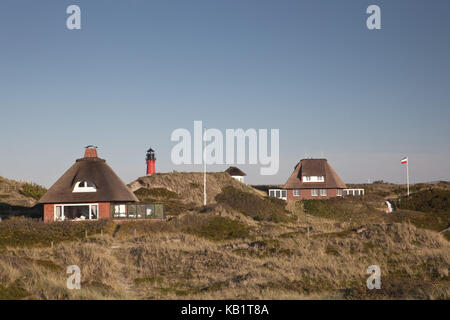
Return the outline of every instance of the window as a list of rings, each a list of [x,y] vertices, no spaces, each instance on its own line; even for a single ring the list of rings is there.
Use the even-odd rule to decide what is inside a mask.
[[[327,189],[320,189],[320,195],[323,196],[327,196]]]
[[[97,190],[97,189],[94,183],[89,181],[81,181],[76,183],[74,188],[73,191],[74,192],[96,192]]]
[[[117,218],[122,218],[127,216],[126,211],[126,205],[124,204],[118,204],[114,206],[114,217]]]
[[[338,196],[342,196],[342,189],[337,189],[336,192],[337,197]]]
[[[274,197],[280,199],[287,200],[287,191],[283,189],[269,189],[269,195],[270,197]]]
[[[54,220],[57,221],[61,221],[63,220],[62,211],[62,206],[55,206],[55,213]]]
[[[311,195],[314,196],[318,196],[319,194],[318,189],[312,189],[311,191]]]
[[[68,204],[66,205],[55,205],[54,210],[54,220],[57,221],[72,220],[76,221],[89,220],[98,220],[98,204]]]
[[[325,180],[324,176],[303,176],[303,182],[324,182]]]
[[[96,220],[98,217],[98,205],[91,205],[90,210],[91,208],[90,213],[90,219],[92,219]]]
[[[294,189],[293,192],[293,196],[299,197],[300,195],[300,190],[298,189]]]

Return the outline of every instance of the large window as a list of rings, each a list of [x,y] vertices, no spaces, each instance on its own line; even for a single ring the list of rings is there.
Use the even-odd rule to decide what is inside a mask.
[[[54,210],[54,220],[56,221],[75,220],[73,221],[94,220],[98,220],[98,204],[68,204],[66,205],[55,205]]]
[[[327,189],[320,189],[320,195],[323,196],[327,196]]]
[[[300,190],[298,189],[294,189],[293,192],[293,196],[298,197],[300,196]]]
[[[164,213],[165,211],[164,204],[160,203],[153,203],[149,204],[141,203],[139,204],[116,204],[111,206],[112,216],[115,219],[143,219],[164,218]]]
[[[342,189],[337,189],[336,192],[337,197],[338,196],[342,196]]]
[[[318,196],[319,194],[318,189],[312,189],[311,192],[311,196]]]
[[[93,182],[87,181],[80,181],[75,184],[73,191],[74,192],[96,192],[97,190],[96,186]]]

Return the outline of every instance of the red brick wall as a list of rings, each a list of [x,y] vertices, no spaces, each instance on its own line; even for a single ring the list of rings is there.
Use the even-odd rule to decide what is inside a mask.
[[[99,219],[108,219],[111,217],[110,210],[110,203],[108,202],[100,202],[99,204],[98,202],[99,208]],[[55,204],[44,204],[44,222],[53,222],[54,220],[54,208]]]
[[[44,222],[50,222],[54,221],[54,205],[52,204],[44,204]]]
[[[110,210],[110,204],[109,202],[105,202],[103,203],[99,203],[99,219],[108,219],[111,217]]]
[[[294,196],[294,190],[292,189],[288,189],[287,192],[287,200],[290,201],[295,201],[305,199],[327,199],[337,197],[337,189],[327,189],[327,196],[321,196],[320,193],[320,189],[318,189],[319,195],[317,196],[312,196],[312,189],[299,189],[300,191],[300,196]]]

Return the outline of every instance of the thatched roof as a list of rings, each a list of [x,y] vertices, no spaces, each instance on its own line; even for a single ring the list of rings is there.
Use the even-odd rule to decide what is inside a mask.
[[[231,175],[232,176],[246,176],[246,175],[243,171],[236,167],[232,166],[230,167],[226,170],[224,171],[227,173]]]
[[[39,201],[41,203],[80,203],[103,202],[134,202],[138,201],[137,197],[131,192],[122,180],[118,177],[105,160],[98,158],[92,153],[85,157],[77,160],[47,192]],[[73,192],[75,184],[81,181],[89,181],[95,184],[97,192]]]
[[[289,189],[300,189],[323,188],[346,188],[345,184],[327,161],[326,159],[303,159],[295,166],[294,171],[288,179],[282,188]],[[302,183],[302,176],[325,176],[325,182],[321,183]]]

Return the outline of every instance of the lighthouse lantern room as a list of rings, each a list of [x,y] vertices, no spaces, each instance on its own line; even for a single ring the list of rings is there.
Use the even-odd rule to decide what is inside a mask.
[[[155,151],[151,148],[147,150],[146,159],[147,166],[147,170],[146,174],[149,175],[151,175],[155,173],[155,159],[156,161],[155,155]]]

